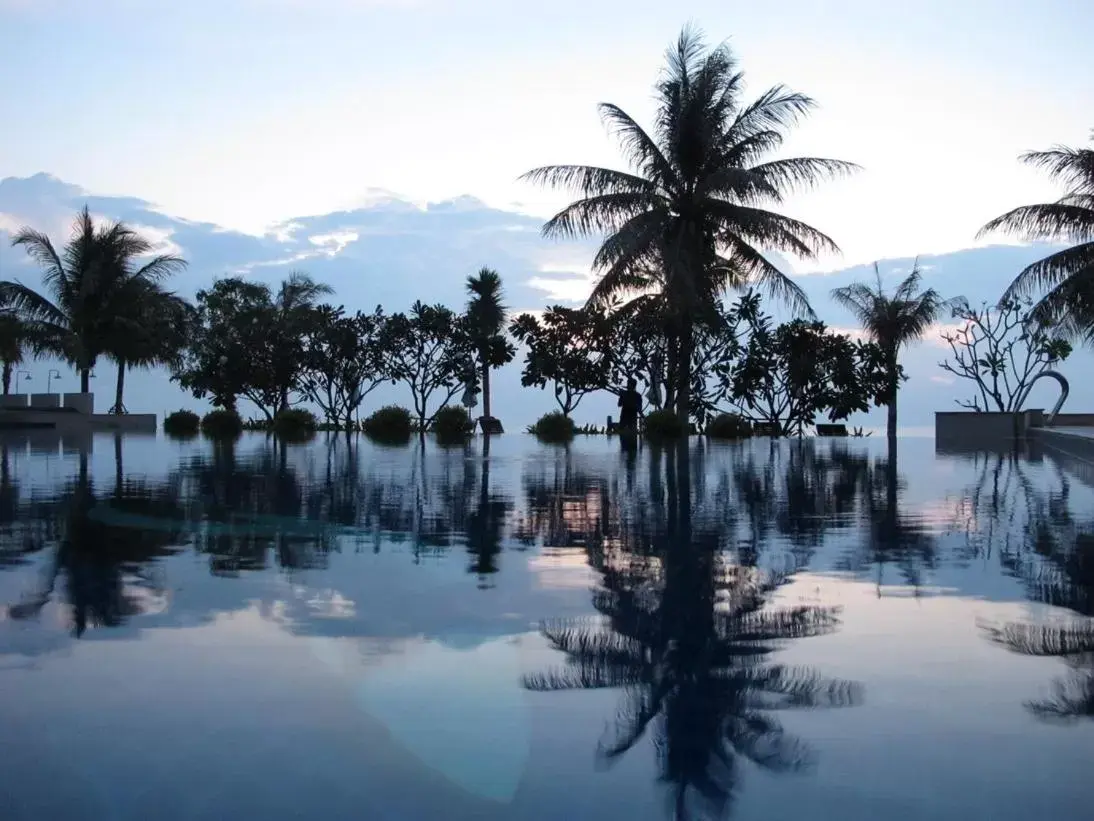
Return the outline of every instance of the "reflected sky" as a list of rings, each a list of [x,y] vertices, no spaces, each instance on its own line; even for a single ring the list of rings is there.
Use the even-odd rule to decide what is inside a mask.
[[[393,818],[578,819],[924,818],[1088,818],[1094,794],[1086,774],[1094,740],[1094,497],[1088,465],[1056,452],[936,452],[931,441],[903,440],[896,453],[874,440],[759,441],[664,450],[587,437],[561,449],[512,434],[454,449],[426,442],[393,449],[338,437],[287,447],[254,435],[232,444],[104,436],[73,443],[39,433],[0,440],[0,814],[13,819]]]

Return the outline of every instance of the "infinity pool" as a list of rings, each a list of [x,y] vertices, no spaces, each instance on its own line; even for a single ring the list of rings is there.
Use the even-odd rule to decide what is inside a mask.
[[[1094,466],[1054,451],[937,453],[932,439],[901,439],[897,455],[875,439],[693,443],[687,454],[582,437],[566,450],[512,434],[450,450],[428,443],[389,448],[337,437],[284,448],[255,435],[225,449],[206,442],[108,436],[80,442],[37,434],[0,440],[0,818],[10,821],[229,819],[446,819],[1091,819],[1094,808]]]

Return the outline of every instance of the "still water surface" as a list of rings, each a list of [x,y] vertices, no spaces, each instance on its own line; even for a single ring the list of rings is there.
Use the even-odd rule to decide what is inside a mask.
[[[427,442],[394,449],[336,438],[287,448],[250,436],[230,448],[134,437],[77,442],[9,437],[0,441],[0,818],[59,821],[165,819],[790,819],[1089,819],[1094,817],[1094,476],[1089,465],[1053,452],[936,454],[932,440],[901,440],[898,459],[875,439],[694,444],[686,455],[589,437],[564,450],[513,434],[452,450]]]

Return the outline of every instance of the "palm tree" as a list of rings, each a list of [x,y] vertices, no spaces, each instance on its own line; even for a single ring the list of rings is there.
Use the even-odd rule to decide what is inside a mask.
[[[1020,157],[1022,162],[1047,171],[1049,176],[1065,185],[1065,195],[1055,202],[1022,206],[1014,209],[989,222],[980,230],[978,237],[1000,230],[1031,240],[1073,242],[1072,247],[1054,253],[1026,267],[1015,279],[1004,294],[1004,299],[1025,296],[1039,290],[1048,289],[1031,312],[1031,319],[1054,326],[1069,337],[1094,341],[1094,148],[1073,148],[1058,146],[1048,151],[1027,152]]]
[[[503,334],[507,316],[507,308],[504,304],[501,278],[497,272],[484,266],[478,273],[467,278],[466,288],[470,298],[467,305],[467,316],[469,328],[478,361],[482,383],[483,405],[483,417],[488,420],[492,418],[491,408],[490,371],[495,367],[499,367],[512,359],[514,350]]]
[[[108,338],[117,338],[128,314],[127,302],[142,283],[159,283],[185,266],[185,261],[174,255],[157,255],[137,267],[137,262],[153,250],[153,244],[122,223],[109,223],[96,227],[86,205],[74,222],[71,238],[59,254],[47,235],[29,228],[22,228],[13,238],[12,245],[23,246],[40,267],[44,286],[51,299],[16,281],[0,281],[0,304],[13,309],[26,325],[40,350],[64,358],[81,373],[81,392],[88,393],[90,372],[100,355],[105,354]]]
[[[28,337],[27,329],[15,312],[9,309],[0,309],[0,379],[4,396],[10,393],[11,378],[15,367],[22,363],[30,341]]]
[[[301,317],[316,306],[319,298],[333,293],[333,289],[328,285],[314,281],[308,274],[300,271],[294,271],[282,282],[274,301],[274,306],[277,316],[278,330],[289,339],[298,340],[304,331],[299,322]],[[287,380],[282,380],[279,410],[286,410],[289,406],[289,389]]]
[[[103,350],[118,365],[115,402],[109,413],[126,414],[123,398],[126,369],[133,367],[144,368],[159,366],[178,367],[181,354],[186,345],[188,329],[193,308],[186,300],[153,283],[136,281],[130,289],[130,294],[121,306],[123,310]]]
[[[761,253],[764,249],[782,250],[810,260],[822,252],[839,252],[835,243],[819,230],[767,208],[781,205],[788,193],[855,169],[849,162],[815,158],[767,159],[782,144],[787,130],[816,105],[810,97],[776,85],[747,105],[742,99],[743,77],[727,44],[708,49],[699,31],[686,27],[667,55],[667,66],[656,88],[657,110],[651,134],[617,105],[601,103],[598,111],[619,139],[631,172],[580,165],[547,166],[525,174],[525,180],[574,192],[580,197],[544,224],[544,235],[555,237],[606,235],[592,265],[601,276],[591,300],[644,289],[649,284],[640,271],[652,265],[663,268],[663,290],[674,309],[679,352],[676,370],[677,411],[686,423],[689,407],[691,330],[693,322],[725,289],[750,283],[762,286],[802,314],[812,314],[805,293]]]
[[[856,316],[868,335],[880,346],[886,355],[888,375],[888,413],[887,434],[890,441],[895,440],[897,427],[897,396],[900,379],[898,360],[899,349],[921,337],[937,319],[947,303],[932,288],[920,292],[921,273],[916,260],[910,273],[890,296],[884,292],[879,266],[875,263],[876,289],[864,283],[856,283],[832,290],[832,298]]]

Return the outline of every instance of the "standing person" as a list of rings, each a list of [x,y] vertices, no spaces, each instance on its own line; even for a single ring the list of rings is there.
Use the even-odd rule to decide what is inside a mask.
[[[622,430],[632,432],[636,431],[638,427],[638,417],[641,411],[642,398],[636,389],[636,381],[633,377],[627,381],[627,389],[619,396],[618,405],[620,412],[620,421],[619,426]]]

